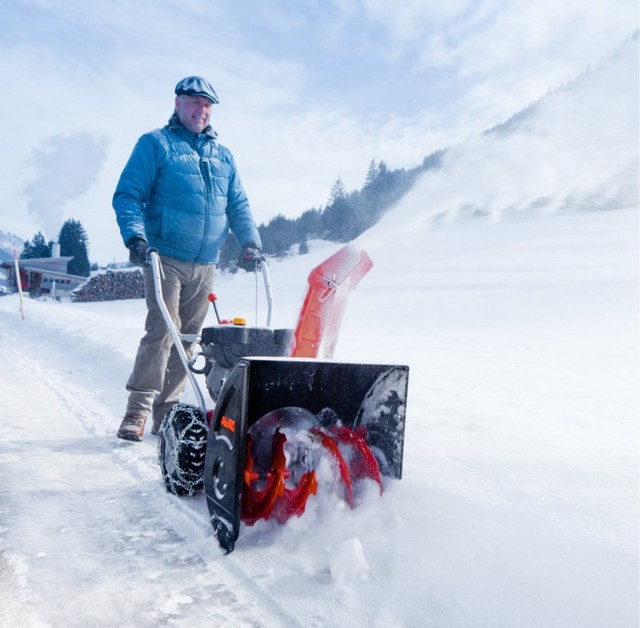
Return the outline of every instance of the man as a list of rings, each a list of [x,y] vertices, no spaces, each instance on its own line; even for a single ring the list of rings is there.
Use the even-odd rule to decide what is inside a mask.
[[[152,415],[152,433],[156,435],[164,415],[179,399],[186,383],[186,374],[156,302],[149,253],[151,247],[159,253],[164,273],[162,288],[165,302],[179,330],[185,334],[200,334],[209,305],[208,295],[212,288],[214,267],[220,248],[230,228],[242,250],[238,265],[248,271],[255,270],[261,257],[261,241],[230,150],[217,142],[217,134],[209,124],[213,105],[219,102],[217,94],[209,82],[202,77],[190,76],[178,82],[175,89],[175,111],[166,126],[143,135],[138,141],[122,173],[113,198],[113,205],[123,241],[129,250],[130,262],[143,267],[147,310],[145,333],[140,342],[132,373],[126,385],[129,395],[125,414],[117,434],[119,438],[141,442],[147,418]]]

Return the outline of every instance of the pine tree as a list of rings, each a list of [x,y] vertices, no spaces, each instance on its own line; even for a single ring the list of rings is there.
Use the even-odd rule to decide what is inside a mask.
[[[346,196],[339,196],[329,205],[325,209],[322,215],[324,237],[331,241],[340,242],[347,242],[357,236],[357,217],[354,208]]]
[[[34,237],[31,242],[25,242],[22,253],[20,255],[20,259],[30,259],[51,257],[52,253],[52,242],[46,243],[45,239],[42,233],[39,231]]]
[[[90,264],[88,258],[88,249],[87,251],[88,239],[86,233],[80,222],[73,220],[66,220],[59,234],[60,256],[71,256],[74,258],[68,262],[67,273],[88,277],[90,274]]]
[[[279,257],[285,257],[293,245],[299,242],[295,221],[287,218],[280,214],[271,220],[268,226],[260,228],[260,234],[263,241],[263,250],[266,254],[275,255]]]
[[[363,187],[366,188],[374,182],[378,175],[378,169],[374,159],[372,159],[369,166],[365,180],[365,182]]]
[[[331,189],[330,194],[328,205],[333,204],[336,200],[346,198],[346,193],[344,185],[340,176],[334,183]]]
[[[309,239],[319,238],[322,237],[322,214],[320,210],[316,209],[308,209],[297,220],[297,236],[300,243],[304,242]]]

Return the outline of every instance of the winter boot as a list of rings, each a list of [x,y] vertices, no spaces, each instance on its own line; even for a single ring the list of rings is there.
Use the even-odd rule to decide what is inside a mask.
[[[140,414],[126,413],[118,430],[117,435],[119,438],[132,441],[142,441],[147,416]]]

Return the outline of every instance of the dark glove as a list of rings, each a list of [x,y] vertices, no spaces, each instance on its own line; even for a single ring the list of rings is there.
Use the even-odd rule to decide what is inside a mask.
[[[248,272],[258,271],[259,263],[265,259],[257,245],[249,243],[245,245],[237,262],[237,266]]]
[[[143,267],[150,265],[149,251],[150,251],[147,241],[140,237],[134,237],[127,243],[127,247],[129,250],[129,259],[132,264]]]

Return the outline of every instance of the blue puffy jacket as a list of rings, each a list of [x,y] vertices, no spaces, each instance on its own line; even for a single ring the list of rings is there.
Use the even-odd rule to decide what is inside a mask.
[[[186,129],[174,115],[165,127],[145,134],[139,139],[122,173],[113,198],[113,205],[124,244],[136,236],[143,238],[162,255],[194,263],[210,264],[217,261],[220,248],[230,228],[240,246],[251,243],[261,247],[260,237],[252,217],[248,201],[240,180],[230,151],[216,142],[217,134],[208,127],[203,133],[197,134]]]

